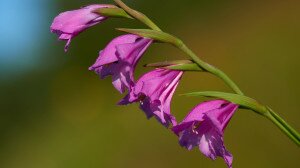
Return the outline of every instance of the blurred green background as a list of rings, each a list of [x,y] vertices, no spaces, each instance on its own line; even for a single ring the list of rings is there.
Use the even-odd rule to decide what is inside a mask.
[[[143,28],[143,25],[133,21],[113,19],[90,29],[74,39],[68,53],[63,52],[64,42],[58,42],[56,35],[50,33],[49,27],[54,17],[61,12],[94,3],[109,3],[113,1],[105,0],[99,1],[83,0],[0,0],[0,118],[0,168],[136,168],[159,168],[204,167],[209,168],[226,167],[221,158],[214,162],[205,157],[196,149],[190,152],[180,147],[176,136],[152,119],[148,121],[136,104],[125,107],[115,105],[122,96],[112,87],[110,79],[101,80],[92,72],[88,72],[88,67],[93,64],[100,50],[114,37],[121,33],[114,31],[114,27]],[[126,3],[150,16],[163,30],[181,37],[202,59],[224,70],[240,87],[246,94],[270,106],[291,124],[296,130],[300,131],[300,104],[299,100],[300,88],[300,56],[300,0],[246,0],[242,1],[200,0],[127,0]],[[266,168],[299,167],[300,149],[267,120],[247,110],[239,110],[233,118],[226,131],[225,142],[228,149],[234,156],[234,168]],[[208,90],[231,91],[222,82],[209,74],[195,73],[186,73],[181,82],[172,103],[172,112],[180,121],[189,110],[204,99],[178,96],[179,93]],[[147,52],[139,65],[136,76],[150,69],[141,68],[144,63],[187,58],[184,54],[168,45],[155,43]]]

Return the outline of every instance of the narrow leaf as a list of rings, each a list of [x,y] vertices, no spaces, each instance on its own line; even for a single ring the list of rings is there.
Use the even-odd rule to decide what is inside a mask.
[[[149,38],[160,42],[169,43],[174,45],[177,46],[181,44],[182,44],[181,40],[180,40],[176,37],[167,33],[161,31],[146,29],[131,29],[121,28],[117,28],[117,30],[141,36],[142,37]]]
[[[152,63],[144,65],[146,67],[161,67],[175,65],[187,64],[191,64],[194,63],[190,60],[175,60],[171,61],[167,61],[155,63]]]
[[[202,92],[196,92],[184,94],[182,95],[191,96],[197,96],[208,97],[219,98],[232,102],[241,106],[244,108],[250,109],[262,115],[264,115],[269,112],[268,111],[267,107],[264,106],[260,104],[260,103],[253,99],[245,96],[236,94],[220,92],[212,91],[206,91]]]
[[[201,68],[196,64],[195,63],[192,63],[188,64],[181,64],[169,66],[163,67],[161,68],[173,70],[190,71],[200,71],[205,72],[205,70]]]
[[[117,8],[101,8],[94,11],[96,13],[98,13],[102,15],[103,16],[114,17],[121,18],[125,18],[134,19],[131,16],[126,13],[123,9],[119,8],[115,7]]]
[[[194,63],[190,60],[175,60],[173,61],[169,61],[154,63],[143,65],[146,67],[153,67],[167,69],[173,70],[188,71],[205,71],[196,64]]]

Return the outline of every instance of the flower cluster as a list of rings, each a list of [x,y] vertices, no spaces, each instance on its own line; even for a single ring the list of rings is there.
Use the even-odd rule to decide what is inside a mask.
[[[229,121],[239,106],[224,100],[217,100],[202,102],[191,111],[181,123],[177,124],[176,118],[172,114],[170,108],[172,97],[176,89],[183,74],[183,71],[163,69],[157,68],[143,75],[135,82],[134,75],[135,67],[147,49],[153,42],[154,40],[131,34],[127,34],[115,38],[102,50],[99,52],[99,56],[96,61],[88,70],[94,71],[101,79],[111,75],[113,86],[122,94],[126,92],[128,93],[119,103],[119,105],[125,105],[133,103],[139,103],[142,111],[146,114],[147,118],[155,117],[160,123],[166,127],[171,129],[179,138],[180,145],[190,150],[197,145],[201,152],[206,156],[214,160],[218,156],[223,157],[229,168],[232,164],[232,155],[225,149],[223,141],[223,133]],[[62,13],[55,18],[51,26],[51,32],[58,34],[60,40],[67,40],[65,51],[70,44],[71,40],[79,34],[90,27],[102,22],[108,18],[93,11],[103,8],[118,8],[113,5],[106,5],[98,4],[88,6],[75,10]]]

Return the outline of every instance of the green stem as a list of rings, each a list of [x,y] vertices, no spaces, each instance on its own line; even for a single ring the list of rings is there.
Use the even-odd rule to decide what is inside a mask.
[[[143,23],[149,27],[154,30],[161,31],[161,29],[145,15],[142,13],[131,8],[124,3],[120,0],[114,0],[116,4],[120,7],[130,15],[136,19]]]
[[[191,57],[193,61],[199,65],[200,67],[213,74],[222,79],[229,87],[233,89],[237,94],[244,95],[242,91],[239,88],[224,72],[217,68],[203,61],[191,50],[182,42],[180,42],[176,44],[178,48],[182,50],[185,53]]]
[[[269,119],[271,121],[284,133],[293,141],[299,146],[300,146],[300,134],[294,129],[285,121],[277,114],[271,109],[270,108],[266,108],[268,109],[268,113],[265,114],[265,117]]]
[[[244,95],[243,94],[243,93],[233,81],[223,72],[219,69],[203,61],[191,50],[180,40],[178,38],[177,43],[173,44],[180,49],[185,53],[191,57],[193,61],[208,72],[213,73],[211,74],[215,75],[220,78],[231,88],[238,94]],[[120,0],[114,0],[116,4],[120,7],[130,15],[143,23],[152,29],[157,31],[161,31],[161,29],[145,15],[129,7],[124,3]]]
[[[202,68],[206,71],[211,73],[220,78],[234,91],[238,94],[240,95],[244,95],[243,93],[235,83],[223,72],[219,69],[207,63],[202,60],[190,49],[179,39],[176,39],[175,42],[170,42],[174,45],[188,55],[198,66]],[[300,146],[300,137],[299,133],[290,126],[278,115],[272,110],[269,108],[265,108],[266,110],[261,111],[262,114],[270,120],[282,131],[292,140],[299,146]],[[157,31],[161,31],[161,29],[145,15],[129,7],[120,0],[114,0],[116,3],[130,15],[134,18],[140,21],[152,29]]]
[[[219,77],[220,78],[238,94],[243,96],[243,93],[238,87],[225,73],[218,69],[203,61],[192,52],[186,45],[182,43],[183,44],[177,43],[179,44],[177,47],[190,56],[193,60],[196,63],[201,67],[211,73]],[[270,108],[266,108],[265,107],[266,111],[262,111],[261,115],[262,114],[270,120],[284,133],[293,141],[299,146],[300,146],[300,134],[294,129],[292,127]]]

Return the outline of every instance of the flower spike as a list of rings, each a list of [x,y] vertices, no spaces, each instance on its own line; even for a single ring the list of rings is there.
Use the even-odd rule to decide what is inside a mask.
[[[225,148],[223,137],[225,129],[234,114],[239,107],[250,110],[268,119],[300,147],[300,133],[292,127],[269,107],[264,105],[253,99],[244,95],[243,91],[237,85],[229,76],[219,69],[206,62],[199,57],[179,38],[169,33],[163,31],[148,17],[142,13],[128,6],[120,0],[114,0],[117,6],[96,4],[87,6],[76,10],[64,12],[57,16],[54,20],[51,26],[51,32],[55,33],[59,36],[59,40],[66,40],[65,51],[67,51],[72,39],[90,27],[102,22],[108,18],[114,17],[134,19],[146,25],[149,29],[137,29],[117,28],[117,30],[127,33],[114,39],[100,52],[97,61],[88,69],[96,72],[102,79],[111,75],[114,87],[121,93],[128,91],[127,95],[119,102],[119,105],[125,105],[137,102],[148,118],[154,117],[163,125],[167,127],[172,126],[171,130],[178,136],[180,145],[190,150],[196,147],[206,156],[214,160],[218,157],[222,157],[229,168],[232,168],[233,155]],[[199,96],[211,98],[216,98],[221,100],[207,101],[199,104],[186,116],[182,122],[178,124],[175,118],[171,113],[170,108],[171,100],[182,76],[185,71],[205,72],[209,73],[223,80],[235,93],[228,93],[212,91],[195,92],[184,95],[191,96]],[[174,46],[190,57],[189,60],[182,60],[170,61],[148,64],[144,67],[152,67],[157,68],[141,76],[138,81],[134,81],[134,72],[137,64],[140,59],[149,46],[155,42],[159,42],[168,43]]]

